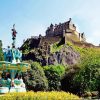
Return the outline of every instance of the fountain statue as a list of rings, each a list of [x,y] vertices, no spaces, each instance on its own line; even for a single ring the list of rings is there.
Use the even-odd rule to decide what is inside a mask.
[[[12,34],[12,39],[13,41],[11,49],[9,45],[7,49],[3,49],[4,57],[4,61],[0,61],[0,93],[16,92],[24,92],[26,91],[25,84],[23,81],[22,76],[22,74],[21,76],[22,72],[26,72],[29,68],[30,70],[30,64],[21,62],[22,61],[21,56],[22,58],[22,54],[21,51],[17,48],[15,47],[16,41],[16,35],[17,33],[15,29],[15,24],[13,25]],[[4,79],[4,75],[1,74],[4,74],[4,72],[6,76],[5,77]]]

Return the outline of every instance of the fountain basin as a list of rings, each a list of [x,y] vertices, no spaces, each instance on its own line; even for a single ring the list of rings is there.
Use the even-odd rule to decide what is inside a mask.
[[[30,64],[21,62],[22,63],[18,63],[14,64],[9,62],[4,61],[0,61],[0,71],[9,70],[17,70],[22,72],[26,72],[29,68],[30,70]]]
[[[7,87],[0,87],[0,92],[1,94],[6,93],[10,92],[9,91],[9,88]]]
[[[0,87],[0,94],[4,93],[13,92],[26,92],[26,90],[25,86],[21,86],[21,80],[20,80],[16,79],[18,80],[14,79],[14,76],[16,76],[12,74],[16,74],[17,71],[18,73],[21,72],[26,72],[29,68],[30,70],[31,65],[30,67],[30,64],[21,62],[22,63],[16,63],[16,64],[4,61],[0,61],[0,76],[4,71],[9,72],[10,72],[11,76],[11,78],[8,83],[8,80],[0,79],[1,80],[0,83],[2,87]],[[10,83],[11,85],[11,80],[12,78],[15,85],[14,87],[11,87]],[[24,84],[23,81],[22,83]]]
[[[20,87],[11,87],[10,92],[9,90],[10,94],[12,92],[26,92],[26,88]]]

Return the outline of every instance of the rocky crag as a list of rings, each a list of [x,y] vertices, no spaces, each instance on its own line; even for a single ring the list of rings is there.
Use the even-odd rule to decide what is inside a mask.
[[[84,48],[92,48],[97,47],[92,44],[86,42],[86,37],[85,39],[84,34],[81,34],[77,32],[76,27],[74,24],[72,24],[71,18],[69,21],[59,25],[54,25],[56,26],[50,25],[50,26],[46,31],[46,36],[43,36],[39,35],[39,37],[32,37],[26,40],[20,48],[22,50],[23,54],[23,55],[22,59],[25,60],[31,60],[39,62],[44,66],[47,65],[55,64],[72,65],[77,64],[77,62],[78,62],[80,58],[80,54],[73,49],[73,47],[67,45],[68,42],[70,42],[74,44],[75,45],[80,46]]]

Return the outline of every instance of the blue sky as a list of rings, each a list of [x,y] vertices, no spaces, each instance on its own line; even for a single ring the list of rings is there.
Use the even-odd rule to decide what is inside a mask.
[[[3,47],[6,47],[12,43],[11,36],[11,29],[13,24],[16,24],[16,29],[18,33],[17,36],[17,46],[21,46],[22,42],[23,44],[23,39],[26,39],[31,37],[32,36],[37,36],[40,34],[45,35],[45,31],[48,26],[52,23],[55,24],[55,23],[59,24],[60,22],[62,23],[66,21],[71,17],[73,22],[77,26],[77,30],[80,32],[84,32],[86,36],[88,42],[91,42],[97,45],[99,45],[100,41],[100,0],[0,0],[0,40],[4,41],[3,42]]]

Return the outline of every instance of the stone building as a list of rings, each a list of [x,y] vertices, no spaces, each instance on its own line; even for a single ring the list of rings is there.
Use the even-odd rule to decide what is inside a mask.
[[[85,35],[86,34],[77,32],[76,27],[72,22],[72,19],[70,18],[68,19],[70,20],[64,23],[59,23],[59,25],[55,24],[56,25],[51,24],[50,27],[47,28],[46,33],[46,37],[50,37],[59,36],[63,36],[66,38],[64,39],[69,38],[73,40],[74,39],[76,41],[80,41],[85,42],[86,41],[85,36]]]

